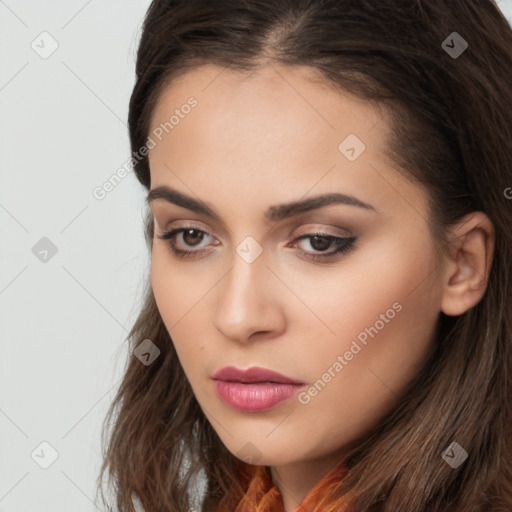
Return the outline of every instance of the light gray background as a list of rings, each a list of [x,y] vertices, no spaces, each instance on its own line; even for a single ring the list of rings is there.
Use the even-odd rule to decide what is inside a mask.
[[[92,502],[101,461],[99,439],[101,423],[119,382],[127,355],[123,342],[139,308],[143,281],[149,271],[149,260],[143,237],[144,191],[131,173],[101,201],[92,192],[127,162],[130,154],[126,122],[128,102],[134,80],[134,61],[142,20],[150,0],[62,0],[42,1],[0,0],[0,224],[1,242],[0,285],[0,512],[75,512],[96,510]],[[42,262],[31,250],[45,236],[58,248]],[[500,6],[512,21],[512,0],[501,0]],[[49,443],[59,455],[46,470],[40,466],[52,462],[52,450],[41,442]],[[58,47],[49,57],[45,53],[58,43]]]

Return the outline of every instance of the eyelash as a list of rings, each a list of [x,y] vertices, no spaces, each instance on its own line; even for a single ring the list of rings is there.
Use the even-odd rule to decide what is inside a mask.
[[[354,243],[357,237],[340,237],[318,231],[302,235],[295,240],[299,240],[318,237],[330,240],[333,243],[338,246],[336,250],[327,254],[314,254],[301,250],[300,251],[306,258],[315,261],[332,259],[335,255],[350,252],[354,247]],[[175,236],[183,232],[191,230],[210,236],[204,231],[194,227],[182,227],[166,232],[161,235],[157,235],[157,238],[168,241],[168,245],[175,256],[183,259],[204,253],[208,249],[204,249],[193,251],[187,251],[177,248],[174,239]]]

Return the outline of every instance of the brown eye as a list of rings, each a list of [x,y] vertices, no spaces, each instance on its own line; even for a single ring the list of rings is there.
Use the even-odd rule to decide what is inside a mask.
[[[201,231],[197,229],[188,229],[183,231],[183,241],[188,245],[194,246],[202,241],[204,237],[204,232]]]
[[[319,251],[323,251],[329,248],[332,243],[332,240],[325,236],[314,236],[310,238],[310,244],[313,249]]]
[[[204,245],[200,246],[201,242],[211,237],[207,232],[194,227],[185,227],[175,229],[157,236],[159,239],[166,240],[171,251],[176,256],[182,258],[198,256],[207,252],[208,250]],[[213,245],[217,245],[214,241]]]
[[[340,237],[319,232],[303,235],[296,240],[300,241],[307,241],[309,246],[308,250],[300,249],[300,251],[305,258],[315,261],[327,260],[330,258],[334,258],[353,249],[356,237]],[[330,252],[326,250],[330,248]]]

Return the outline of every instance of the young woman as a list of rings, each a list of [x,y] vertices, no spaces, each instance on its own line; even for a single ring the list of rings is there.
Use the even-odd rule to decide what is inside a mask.
[[[108,417],[109,435],[102,472],[108,471],[118,510],[228,512],[503,512],[512,510],[512,412],[510,398],[512,371],[512,31],[492,0],[217,0],[155,0],[147,12],[137,57],[136,80],[130,103],[129,124],[135,174],[148,193],[147,239],[152,259],[144,305],[128,339],[132,356]]]

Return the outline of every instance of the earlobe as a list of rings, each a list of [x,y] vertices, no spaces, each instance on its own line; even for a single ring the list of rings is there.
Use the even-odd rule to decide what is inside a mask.
[[[445,266],[445,282],[441,305],[441,311],[447,315],[454,316],[462,314],[477,304],[482,298],[487,287],[494,250],[495,232],[494,227],[488,216],[482,212],[472,212],[464,217],[452,230],[451,235],[452,239],[449,252]]]

